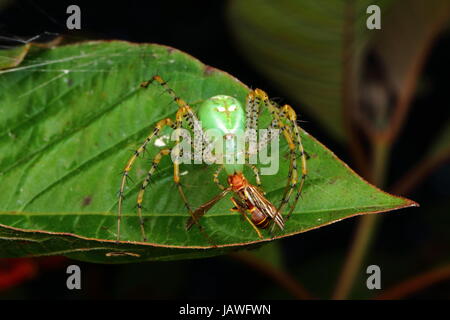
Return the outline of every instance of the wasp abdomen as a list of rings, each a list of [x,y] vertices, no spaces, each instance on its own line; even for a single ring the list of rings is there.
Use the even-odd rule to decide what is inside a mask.
[[[258,209],[256,207],[252,207],[249,211],[251,212],[251,219],[254,224],[258,227],[262,229],[264,229],[268,227],[270,222],[270,219]]]

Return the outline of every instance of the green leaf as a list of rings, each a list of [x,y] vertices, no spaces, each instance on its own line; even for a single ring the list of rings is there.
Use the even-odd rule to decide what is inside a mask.
[[[229,212],[232,205],[227,196],[201,219],[204,233],[194,227],[189,232],[184,229],[188,214],[173,183],[173,167],[169,157],[162,160],[158,172],[144,195],[143,211],[148,242],[142,244],[136,208],[136,197],[153,157],[160,149],[154,145],[147,148],[148,153],[136,161],[125,194],[120,243],[116,243],[118,190],[124,166],[134,151],[152,130],[156,122],[167,117],[174,117],[177,106],[161,87],[154,85],[144,90],[139,84],[157,74],[161,75],[182,99],[192,103],[194,110],[202,100],[218,94],[232,95],[244,102],[248,88],[226,73],[204,65],[192,57],[173,48],[145,44],[139,45],[116,41],[73,44],[50,49],[32,47],[20,67],[0,71],[0,186],[0,257],[60,254],[87,261],[109,263],[196,258],[216,255],[241,248],[251,248],[272,239],[268,231],[263,231],[265,239],[261,241],[251,227],[236,213]],[[365,182],[328,150],[307,133],[303,131],[304,146],[309,156],[308,173],[303,195],[284,231],[273,236],[280,238],[311,230],[356,215],[386,211],[416,205],[412,201],[387,194]],[[181,165],[181,179],[186,195],[192,207],[197,207],[220,193],[211,176],[217,167],[204,165]],[[289,163],[281,158],[279,172],[272,176],[262,176],[263,188],[269,200],[278,204],[286,184]],[[285,157],[288,148],[282,139],[280,157]],[[246,175],[253,181],[251,173],[246,171]]]
[[[387,106],[396,110],[389,110],[395,117],[392,130],[398,131],[401,122],[398,118],[404,117],[415,87],[415,82],[427,51],[436,35],[448,23],[449,11],[449,2],[445,0],[418,1],[409,1],[405,10],[405,2],[388,0],[379,1],[363,0],[349,1],[345,0],[327,1],[305,0],[301,1],[283,0],[276,1],[264,0],[252,0],[244,1],[234,0],[229,7],[228,14],[229,24],[238,43],[238,47],[252,64],[263,74],[267,76],[287,96],[302,104],[297,110],[305,110],[327,129],[332,137],[342,141],[347,138],[346,124],[350,123],[349,116],[355,116],[363,106],[359,105],[361,99],[370,99],[372,104],[384,102],[382,92],[376,91],[376,97],[372,97],[362,78],[362,71],[375,66],[367,63],[365,58],[369,52],[375,52],[381,61],[382,69],[374,71],[386,73],[384,83],[378,84],[377,90],[386,89],[396,98],[397,105]],[[366,13],[367,7],[374,4],[381,8],[381,30],[368,30],[366,22],[371,15]],[[355,124],[367,129],[361,121],[356,119]]]

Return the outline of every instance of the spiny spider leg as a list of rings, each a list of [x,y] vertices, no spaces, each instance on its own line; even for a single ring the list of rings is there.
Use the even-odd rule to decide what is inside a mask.
[[[182,99],[178,97],[173,89],[168,86],[167,81],[163,80],[160,76],[156,75],[149,80],[141,83],[141,87],[146,88],[151,84],[155,82],[161,86],[165,89],[164,91],[169,94],[178,106],[180,112],[182,109],[182,119],[185,119],[188,126],[194,133],[194,139],[191,140],[193,150],[202,150],[202,155],[203,152],[210,142],[203,131],[201,124],[197,117],[188,103],[187,103]],[[199,137],[198,139],[195,137]]]
[[[152,138],[158,135],[163,128],[167,126],[174,128],[174,122],[169,118],[161,120],[157,123],[151,134],[147,137],[142,145],[136,150],[132,156],[128,161],[124,169],[119,193],[118,210],[117,235],[117,241],[120,241],[120,227],[122,211],[123,194],[127,178],[133,164],[140,154],[144,152],[145,148]]]
[[[258,128],[257,120],[259,115],[261,106],[267,108],[271,114],[273,119],[268,128],[270,133],[272,133],[271,129],[277,129],[282,132],[290,148],[290,165],[288,181],[285,189],[285,193],[281,202],[280,208],[277,211],[279,215],[279,219],[283,220],[281,213],[283,206],[288,202],[288,198],[292,192],[288,193],[287,191],[293,188],[290,186],[295,186],[297,177],[295,153],[295,146],[293,140],[292,134],[289,127],[282,122],[279,115],[280,111],[277,106],[271,103],[266,93],[258,88],[249,92],[246,101],[246,128],[249,133],[249,138],[250,146],[245,156],[249,158],[260,152],[263,148],[267,147],[269,141],[276,137],[279,133],[268,135],[260,136],[260,140],[256,146],[256,150],[252,149],[256,145],[251,143],[256,141],[256,132]],[[272,225],[272,232],[274,228],[276,224]]]
[[[298,182],[298,177],[297,158],[295,148],[293,150],[290,146],[289,157],[290,161],[288,175],[288,180],[285,187],[282,199],[278,208],[279,213],[283,210],[284,206],[288,204],[291,197],[294,189]],[[285,126],[283,131],[285,136],[288,135],[295,146],[295,143],[290,126],[286,125]],[[285,117],[282,111],[278,108],[279,114],[278,120],[280,123],[284,123],[282,121]],[[274,125],[278,126],[278,122],[274,122]]]
[[[261,188],[261,182],[260,175],[258,167],[257,167],[254,165],[250,164],[246,164],[247,166],[251,168],[255,176],[256,182],[258,188]]]
[[[185,114],[189,118],[191,123],[192,129],[200,133],[204,133],[203,132],[201,125],[197,117],[192,110],[192,109],[184,100],[180,98],[176,95],[174,90],[169,87],[166,81],[164,81],[159,75],[154,75],[151,80],[145,81],[141,83],[141,87],[146,88],[151,84],[155,82],[162,86],[165,90],[172,98],[178,106],[180,111],[183,111],[180,114],[181,118],[177,120],[181,121]]]
[[[256,102],[255,96],[253,91],[250,91],[246,99],[246,128],[248,136],[249,142],[249,146],[256,146],[257,140],[258,119],[259,113],[259,106]],[[254,154],[258,150],[247,150],[246,154],[247,158]]]
[[[288,203],[293,191],[297,184],[299,186],[293,203],[291,204],[289,212],[286,217],[286,221],[289,219],[301,195],[307,174],[307,161],[306,154],[304,150],[301,138],[299,126],[297,124],[296,114],[290,105],[285,105],[279,109],[280,111],[279,115],[280,119],[284,119],[288,124],[289,131],[297,150],[290,150],[291,159],[291,166],[289,176],[295,175],[295,184],[287,184],[279,211],[282,210],[283,206]],[[301,162],[301,175],[300,180],[298,179],[297,160],[297,155]]]
[[[194,150],[203,149],[205,148],[204,142],[205,140],[205,136],[201,125],[197,117],[190,106],[182,99],[178,97],[173,89],[168,86],[167,82],[163,80],[160,76],[156,75],[152,77],[152,79],[141,83],[141,87],[146,88],[151,84],[155,82],[164,88],[167,93],[171,96],[173,100],[178,106],[178,110],[176,114],[175,126],[176,130],[182,127],[183,119],[187,120],[189,128],[194,131],[194,135],[200,135],[201,139],[195,140],[193,144],[199,144],[194,146]],[[197,218],[191,208],[182,187],[180,180],[180,175],[179,162],[174,160],[174,181],[185,206],[189,213],[192,220],[198,227],[201,232],[207,239],[210,243],[214,245],[204,231]],[[176,145],[180,145],[180,135],[177,135],[176,140]],[[180,157],[179,150],[177,156]]]
[[[143,241],[147,241],[147,239],[145,233],[144,224],[144,220],[142,216],[142,206],[143,198],[145,191],[145,190],[149,183],[151,179],[151,178],[160,162],[163,156],[169,155],[171,151],[171,149],[165,148],[167,149],[160,150],[153,159],[151,168],[150,168],[138,194],[137,201],[138,214],[140,222],[141,232],[143,240]]]
[[[290,163],[289,176],[285,190],[284,194],[277,212],[281,212],[291,196],[293,188],[294,188],[298,181],[298,175],[296,165],[296,161],[295,152],[296,148],[292,134],[289,127],[284,124],[280,115],[280,111],[273,102],[270,101],[266,93],[260,89],[255,89],[255,96],[256,100],[268,109],[272,116],[273,120],[271,126],[272,126],[280,130],[283,134],[288,145],[290,152]]]
[[[294,110],[288,104],[282,107],[283,112],[286,116],[286,118],[290,121],[294,131],[297,146],[299,150],[299,155],[301,159],[302,167],[302,174],[296,196],[289,212],[286,218],[287,221],[295,208],[298,201],[301,195],[303,188],[307,175],[307,159],[302,142],[301,138],[300,129],[297,123],[296,114]]]
[[[295,150],[290,148],[289,155],[289,163],[288,178],[286,184],[280,204],[277,211],[282,212],[283,208],[289,201],[289,199],[292,194],[293,187],[292,182],[297,178],[298,180],[297,165],[297,160]],[[279,117],[271,122],[270,128],[275,128],[280,129],[278,124],[281,120],[280,110],[277,109],[279,113]],[[292,132],[288,126],[285,126],[283,132],[284,130],[284,135],[288,135],[292,138]],[[279,107],[274,103],[277,108]],[[273,231],[273,228],[270,230]]]
[[[263,105],[266,106],[271,113],[274,120],[272,124],[281,130],[288,144],[290,151],[290,162],[289,177],[279,209],[279,213],[289,201],[295,187],[298,183],[299,186],[295,200],[286,218],[287,220],[292,213],[301,194],[307,173],[306,160],[305,154],[301,139],[299,126],[297,124],[296,113],[289,105],[285,105],[281,108],[279,108],[270,100],[265,92],[259,89],[255,89],[255,98],[261,100]],[[302,166],[302,176],[299,183],[297,167],[297,158],[296,154],[297,148],[299,152]],[[289,125],[285,124],[282,120],[288,121]]]

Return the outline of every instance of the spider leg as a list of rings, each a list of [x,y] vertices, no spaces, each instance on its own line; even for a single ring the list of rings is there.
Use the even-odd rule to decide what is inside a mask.
[[[259,114],[259,105],[257,102],[254,92],[250,91],[246,99],[246,133],[248,134],[249,146],[257,148],[256,144],[257,140],[258,118]],[[252,153],[258,150],[248,150],[246,156],[250,156]]]
[[[221,184],[219,180],[219,176],[220,172],[224,169],[224,166],[222,165],[214,172],[213,177],[213,179],[216,184],[221,190],[225,190],[225,187]]]
[[[257,139],[258,122],[259,112],[260,114],[259,105],[259,101],[256,97],[254,91],[250,91],[246,99],[246,133],[248,134],[249,146],[257,148],[254,150],[246,150],[246,158],[249,158],[258,152]],[[260,178],[259,169],[255,165],[246,162],[246,165],[251,168],[255,176],[258,188],[262,187]]]
[[[278,208],[278,212],[282,212],[285,206],[288,204],[291,197],[294,189],[298,182],[297,156],[295,147],[295,143],[291,128],[286,126],[283,132],[285,137],[288,142],[289,146],[289,165],[288,178],[280,204]],[[283,115],[284,114],[280,113],[280,120],[283,119]],[[294,146],[294,149],[289,142],[290,140]],[[288,135],[289,139],[286,138]]]
[[[182,199],[186,208],[196,224],[197,224],[201,230],[201,227],[197,220],[194,216],[192,209],[188,202],[182,187],[180,180],[180,165],[179,161],[174,161],[174,181]],[[188,109],[184,106],[180,106],[176,114],[176,122],[175,126],[177,129],[181,128],[183,119],[187,113],[192,112],[189,107]],[[176,140],[176,145],[180,145],[180,135],[177,135]]]
[[[288,179],[282,199],[278,208],[278,212],[282,211],[284,207],[289,201],[294,189],[298,182],[297,162],[296,153],[296,141],[293,136],[291,126],[286,124],[281,120],[292,120],[290,118],[286,119],[284,112],[287,109],[284,107],[280,109],[270,100],[265,92],[259,89],[255,89],[255,95],[256,99],[261,101],[259,102],[268,109],[271,114],[273,119],[270,128],[277,128],[282,132],[284,137],[287,142],[290,152],[290,164],[289,168]],[[291,112],[288,116],[292,116]],[[291,124],[291,121],[288,122]]]
[[[155,82],[162,86],[165,90],[172,98],[178,106],[178,112],[180,112],[181,119],[179,120],[181,121],[183,117],[187,117],[189,120],[190,126],[194,131],[199,130],[201,134],[203,131],[201,125],[197,117],[194,113],[191,107],[182,99],[177,96],[174,90],[169,87],[166,81],[164,81],[160,76],[156,75],[149,80],[141,83],[141,87],[146,88],[151,84]]]
[[[297,146],[299,152],[299,156],[301,160],[302,169],[302,173],[299,185],[296,196],[289,212],[286,218],[287,221],[295,208],[298,201],[301,195],[303,188],[307,175],[307,157],[303,147],[302,141],[301,139],[300,128],[297,124],[296,114],[294,110],[288,105],[284,105],[281,109],[286,118],[290,122],[294,132],[295,138],[295,142]]]
[[[131,169],[133,164],[139,155],[143,153],[147,145],[153,137],[157,136],[160,132],[165,126],[169,126],[173,128],[174,124],[170,118],[161,120],[157,123],[151,134],[147,137],[142,145],[137,149],[136,149],[134,153],[128,161],[123,171],[121,183],[119,192],[118,211],[117,234],[117,241],[120,241],[120,225],[121,221],[124,189],[128,175]]]
[[[260,175],[258,167],[254,166],[256,165],[248,164],[246,163],[247,166],[251,168],[255,176],[256,182],[258,188],[261,188],[261,182]]]
[[[150,80],[141,83],[141,87],[146,88],[151,84],[155,82],[164,88],[167,93],[172,97],[173,101],[177,104],[178,108],[176,115],[176,119],[175,128],[178,129],[182,127],[183,120],[186,120],[188,125],[194,132],[194,137],[200,136],[200,139],[194,139],[194,150],[203,150],[204,148],[205,136],[200,122],[190,106],[184,100],[177,96],[174,90],[168,86],[167,82],[163,78],[158,75],[154,75]],[[185,206],[189,213],[193,221],[198,227],[202,234],[207,238],[210,243],[212,243],[195,217],[190,205],[184,192],[180,180],[180,175],[179,162],[174,160],[174,181]],[[176,144],[179,145],[180,141],[180,136],[178,135],[176,140]]]
[[[290,148],[291,162],[291,167],[289,175],[291,182],[287,184],[281,205],[279,209],[281,211],[283,209],[284,205],[288,203],[295,187],[298,183],[297,193],[286,217],[286,221],[289,219],[302,193],[303,188],[307,175],[307,157],[303,147],[300,131],[301,130],[297,123],[296,114],[290,105],[285,105],[279,109],[279,116],[280,120],[284,120],[289,124],[285,127],[290,129],[284,132],[289,132],[290,138],[293,142],[296,148],[294,150]],[[300,179],[298,178],[297,161],[298,157],[301,162],[301,175]]]
[[[158,75],[155,75],[149,80],[141,83],[141,87],[146,88],[151,84],[155,82],[165,89],[165,92],[169,94],[172,98],[174,102],[178,105],[178,110],[182,116],[181,117],[180,121],[185,120],[188,126],[194,133],[194,139],[190,140],[194,151],[202,150],[201,155],[209,142],[204,133],[200,122],[189,104],[182,99],[178,97],[173,89],[168,86],[167,82],[163,78]]]
[[[167,148],[167,149],[160,150],[153,159],[151,168],[148,172],[147,176],[144,181],[138,194],[137,201],[138,214],[140,222],[141,232],[143,240],[143,241],[147,241],[147,239],[145,235],[144,222],[142,215],[142,202],[146,187],[147,187],[151,180],[151,178],[160,162],[163,156],[169,155],[171,151],[172,150]]]
[[[265,101],[267,97],[261,90],[257,89],[257,90],[249,92],[246,99],[246,128],[249,135],[248,137],[250,146],[256,145],[257,138],[256,133],[258,129],[258,119],[261,110],[260,107],[261,103]],[[265,103],[265,105],[274,116],[273,120],[268,128],[270,133],[272,129],[283,129],[289,132],[289,127],[284,127],[279,125],[280,121],[279,116],[280,111],[276,106]],[[268,136],[264,136],[256,147],[256,150],[249,150],[246,155],[248,157],[253,156],[255,152],[257,153],[268,144],[268,142],[274,137]],[[253,171],[256,178],[257,186],[260,187],[261,185],[259,170],[257,167],[251,164],[247,164]],[[289,181],[291,177],[293,169],[292,162],[293,164],[294,150],[289,153],[291,157],[289,175]]]

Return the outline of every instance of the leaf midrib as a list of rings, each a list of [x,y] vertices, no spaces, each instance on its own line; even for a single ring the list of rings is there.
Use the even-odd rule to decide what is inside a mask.
[[[30,212],[4,211],[0,211],[0,216],[59,216],[82,215],[86,216],[91,215],[106,216],[116,214],[115,212],[98,211],[92,212],[85,211],[75,212]],[[343,207],[335,208],[324,210],[311,210],[299,212],[293,212],[292,215],[298,215],[313,214],[322,213],[337,212],[341,211],[358,209],[359,210],[373,209],[392,208],[396,208],[400,206],[394,204],[390,205],[378,206],[376,205],[352,207]],[[155,213],[143,212],[141,215],[151,217],[188,217],[188,213]],[[220,216],[230,216],[229,212],[225,213],[215,213],[210,215],[206,215],[202,218],[210,218]],[[133,217],[137,216],[137,213],[122,213],[122,217],[126,216],[129,217]]]

